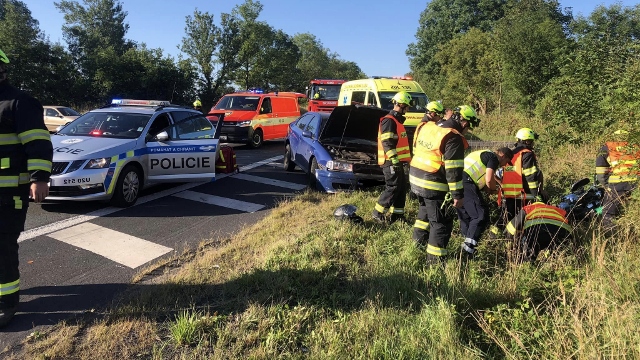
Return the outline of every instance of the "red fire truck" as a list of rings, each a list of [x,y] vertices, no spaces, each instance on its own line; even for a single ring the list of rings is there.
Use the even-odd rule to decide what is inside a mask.
[[[312,79],[307,89],[307,96],[309,100],[308,107],[308,111],[321,112],[331,112],[337,105],[340,92],[341,86],[346,80],[338,79]]]

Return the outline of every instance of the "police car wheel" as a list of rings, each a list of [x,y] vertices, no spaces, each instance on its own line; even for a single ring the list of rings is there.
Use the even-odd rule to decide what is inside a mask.
[[[295,164],[292,160],[291,155],[291,149],[290,144],[287,144],[285,148],[284,165],[285,172],[286,171],[292,171],[294,170],[296,165]]]
[[[263,141],[263,134],[261,129],[256,129],[251,136],[251,138],[249,144],[254,148],[258,148],[262,145]]]
[[[127,165],[121,172],[117,182],[113,197],[111,201],[112,205],[119,207],[128,207],[134,205],[138,198],[142,187],[142,178],[139,169],[132,165]]]
[[[316,158],[313,158],[310,165],[308,185],[309,190],[313,191],[317,191],[318,189],[318,184],[315,172],[318,167],[319,169],[318,164]]]

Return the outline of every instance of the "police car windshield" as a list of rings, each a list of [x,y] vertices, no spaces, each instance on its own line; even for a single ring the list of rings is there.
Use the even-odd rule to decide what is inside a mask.
[[[414,105],[407,110],[407,112],[426,112],[426,108],[429,101],[427,97],[424,93],[418,93],[410,92]],[[380,92],[379,95],[381,103],[381,108],[387,110],[393,109],[392,98],[398,92]]]
[[[259,96],[252,96],[235,95],[231,96],[225,96],[221,98],[219,102],[215,105],[214,110],[230,110],[251,111],[255,111],[258,107],[258,105],[260,98]]]
[[[138,138],[141,134],[151,117],[151,114],[124,113],[120,112],[89,112],[70,123],[60,130],[57,134],[61,135],[76,136],[87,136],[113,138],[122,138],[131,139]]]
[[[338,99],[341,87],[341,85],[317,85],[313,86],[313,90],[312,99],[330,100],[334,101]],[[318,96],[315,95],[318,94]]]

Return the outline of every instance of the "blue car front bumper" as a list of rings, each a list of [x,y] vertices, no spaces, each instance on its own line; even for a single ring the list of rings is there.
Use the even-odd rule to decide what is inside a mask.
[[[372,176],[370,175],[365,178],[360,177],[351,172],[332,171],[324,169],[316,169],[316,178],[320,187],[325,191],[329,193],[335,193],[341,191],[351,191],[371,185],[376,185],[384,182],[384,177],[381,175]]]

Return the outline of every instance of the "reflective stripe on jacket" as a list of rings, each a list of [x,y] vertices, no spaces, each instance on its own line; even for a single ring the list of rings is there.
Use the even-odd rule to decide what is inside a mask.
[[[607,159],[610,165],[610,168],[608,172],[608,183],[636,182],[640,173],[638,168],[637,159],[640,159],[640,152],[635,148],[630,147],[627,142],[607,142],[606,145],[609,151]]]
[[[467,155],[464,160],[464,171],[476,184],[480,190],[486,185],[486,181],[485,177],[487,169],[487,167],[481,160],[481,154],[491,150],[478,150]]]
[[[531,199],[535,198],[530,194],[526,193],[523,184],[522,154],[528,152],[532,151],[528,149],[524,149],[517,153],[516,153],[512,159],[512,166],[507,166],[504,171],[501,185],[502,197],[504,198],[527,199]]]
[[[411,156],[407,133],[405,127],[396,118],[391,115],[386,115],[380,119],[380,122],[378,134],[378,164],[382,165],[393,156],[397,156],[398,160],[402,162],[411,162]],[[385,119],[392,119],[395,123],[395,132],[383,132],[382,125],[382,121]],[[383,142],[388,142],[389,147],[390,149],[385,152]]]
[[[520,223],[517,217],[512,220],[507,226],[506,229],[511,235],[515,235],[517,231],[526,229],[536,225],[552,225],[570,232],[572,231],[572,227],[568,224],[565,211],[557,207],[545,204],[540,202],[537,202],[522,208],[525,213],[524,223]]]
[[[464,166],[464,158],[445,160],[441,149],[446,136],[453,133],[459,136],[462,140],[464,148],[468,148],[468,144],[460,132],[452,128],[447,128],[436,125],[433,121],[420,124],[416,131],[414,138],[414,155],[411,161],[411,171],[409,179],[411,184],[420,188],[441,192],[457,191],[462,189],[462,171],[459,172],[460,176],[453,181],[449,182],[445,171],[456,169],[462,170]],[[444,167],[444,171],[440,171]]]

